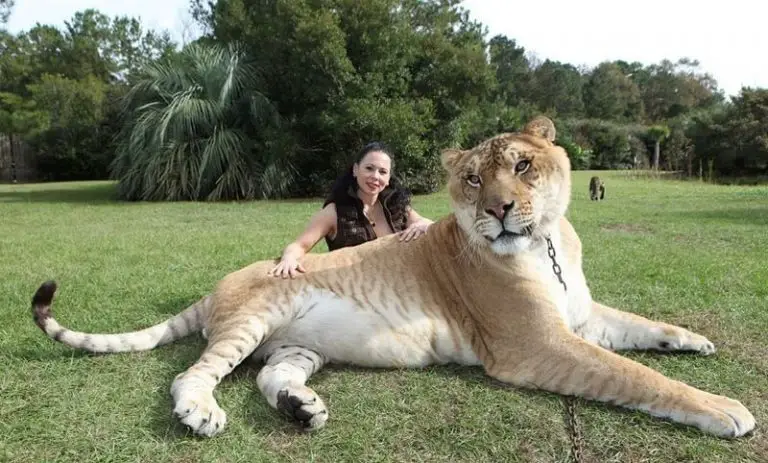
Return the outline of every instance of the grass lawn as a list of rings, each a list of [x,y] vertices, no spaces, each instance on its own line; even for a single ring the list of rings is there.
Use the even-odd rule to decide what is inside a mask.
[[[243,364],[217,388],[217,399],[229,416],[226,431],[212,439],[193,438],[171,415],[170,384],[175,375],[190,366],[205,345],[198,335],[150,352],[107,356],[81,354],[48,339],[34,326],[29,308],[31,296],[41,282],[52,277],[60,283],[54,308],[58,321],[74,329],[96,332],[126,331],[160,322],[210,291],[220,277],[255,260],[275,257],[305,224],[321,202],[127,204],[114,202],[111,183],[0,185],[0,461],[264,462],[268,461],[331,462],[436,461],[464,462],[567,461],[569,445],[559,396],[504,387],[486,378],[479,368],[438,367],[419,371],[383,371],[330,367],[313,376],[309,384],[326,400],[331,416],[327,427],[313,435],[302,434],[268,405],[256,388],[257,364]],[[719,353],[711,357],[633,353],[628,356],[689,384],[740,400],[756,415],[757,431],[735,442],[711,437],[690,428],[602,404],[578,401],[588,462],[768,462],[768,237],[768,187],[717,186],[686,182],[630,178],[621,173],[601,173],[607,184],[606,202],[589,202],[587,188],[590,172],[574,173],[574,196],[569,215],[584,243],[585,271],[596,300],[643,315],[688,327],[714,341]],[[418,212],[436,219],[449,211],[445,193],[415,198]]]

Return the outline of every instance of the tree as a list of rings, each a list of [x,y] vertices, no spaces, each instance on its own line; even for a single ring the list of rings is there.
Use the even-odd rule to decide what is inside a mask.
[[[378,138],[394,146],[397,159],[396,175],[416,192],[436,192],[442,179],[439,157],[440,147],[464,144],[472,130],[466,114],[475,113],[492,98],[495,83],[494,74],[487,62],[484,30],[480,24],[473,22],[459,0],[374,0],[363,2],[351,0],[279,0],[272,2],[253,0],[219,0],[215,4],[196,2],[194,16],[206,23],[205,28],[211,31],[210,40],[226,43],[242,41],[262,74],[265,94],[274,104],[285,121],[284,130],[299,148],[293,158],[297,169],[313,175],[313,181],[297,185],[296,195],[324,194],[331,181],[362,143]]]
[[[648,120],[652,122],[664,121],[695,110],[712,106],[723,99],[722,93],[718,91],[716,82],[710,75],[698,73],[698,62],[683,58],[676,63],[666,60],[648,67],[645,73],[638,76],[645,80],[640,85],[645,109]]]
[[[654,151],[653,155],[652,166],[654,170],[658,170],[659,166],[660,150],[660,146],[662,141],[667,138],[670,134],[670,128],[664,125],[654,125],[648,129],[647,134],[650,139],[654,142]]]
[[[526,99],[527,93],[531,79],[531,69],[523,47],[518,47],[514,39],[510,39],[505,36],[500,35],[492,38],[489,43],[490,61],[495,73],[497,84],[496,97],[509,106],[516,106]]]
[[[740,174],[759,173],[764,174],[768,173],[768,89],[742,88],[741,92],[733,101],[733,110],[726,126],[730,133],[730,139],[733,146],[728,152],[731,156],[736,173]]]
[[[201,200],[246,199],[279,197],[285,194],[293,179],[291,166],[280,150],[270,149],[269,141],[277,140],[277,114],[270,102],[259,91],[258,70],[246,60],[242,49],[234,45],[227,47],[193,44],[186,47],[178,56],[147,65],[142,73],[146,76],[134,86],[124,100],[125,125],[119,136],[117,156],[113,164],[113,175],[118,181],[118,195],[126,200]]]
[[[572,153],[572,144],[576,144],[587,152],[579,153],[577,149],[575,154],[588,154],[589,168],[594,169],[623,169],[636,167],[646,163],[647,155],[646,148],[639,138],[642,134],[643,126],[637,125],[621,124],[602,120],[588,119],[586,120],[565,120],[559,123],[558,139],[563,141],[568,152]]]
[[[105,126],[109,107],[109,85],[92,75],[82,79],[71,79],[57,75],[44,74],[39,83],[29,85],[30,98],[26,100],[34,102],[38,111],[43,117],[40,131],[33,136],[26,137],[33,149],[37,154],[36,165],[42,180],[75,180],[102,179],[108,177],[108,167],[112,158],[110,146],[113,132]]]
[[[585,110],[588,117],[616,121],[627,121],[636,122],[641,120],[643,116],[643,109],[639,86],[630,77],[631,72],[624,71],[617,63],[604,62],[597,66],[591,73],[585,85],[583,94]]]
[[[742,88],[740,94],[732,99],[732,104],[696,115],[688,127],[687,134],[693,141],[695,156],[719,175],[724,177],[733,176],[762,175],[768,174],[768,89]]]
[[[47,115],[43,109],[40,109],[35,101],[30,99],[26,99],[16,94],[8,92],[0,92],[0,133],[8,134],[29,135],[34,134],[46,129]]]
[[[691,139],[685,134],[686,121],[677,119],[669,126],[670,134],[664,141],[662,147],[665,153],[668,168],[673,171],[679,171],[684,168],[688,176],[693,176],[693,145]]]
[[[0,24],[5,24],[8,20],[15,3],[15,0],[0,0]]]
[[[112,103],[117,96],[123,93],[130,80],[137,77],[143,64],[159,57],[174,54],[174,45],[166,35],[143,31],[138,20],[122,17],[112,19],[94,9],[76,13],[62,28],[39,24],[15,35],[0,30],[0,132],[24,139],[36,151],[37,169],[40,179],[63,180],[104,178],[108,176],[108,166],[114,156],[112,137],[115,131],[117,114]]]
[[[548,59],[533,71],[533,81],[531,91],[533,103],[543,111],[555,114],[560,117],[577,117],[584,114],[584,104],[582,98],[583,77],[577,68],[571,65],[549,60]]]
[[[175,49],[175,45],[167,32],[160,34],[153,31],[144,31],[138,19],[121,16],[111,18],[92,8],[76,13],[70,21],[66,21],[64,35],[69,45],[65,54],[67,64],[78,68],[79,72],[96,75],[105,81],[112,79],[127,79],[137,74],[143,65],[173,53]]]

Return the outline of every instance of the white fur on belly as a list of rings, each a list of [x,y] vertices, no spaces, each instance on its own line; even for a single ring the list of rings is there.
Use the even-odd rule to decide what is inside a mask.
[[[294,301],[299,308],[297,317],[272,335],[258,351],[256,356],[265,354],[282,345],[299,345],[317,352],[331,362],[352,364],[369,367],[421,367],[433,364],[451,362],[476,365],[479,361],[466,340],[461,339],[457,347],[447,322],[441,318],[430,317],[417,307],[398,307],[396,298],[389,298],[392,302],[382,303],[378,311],[345,297],[341,297],[328,290],[308,286]]]

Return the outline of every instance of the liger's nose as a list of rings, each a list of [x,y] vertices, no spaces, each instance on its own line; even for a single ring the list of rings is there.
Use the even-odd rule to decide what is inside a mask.
[[[502,203],[498,203],[486,209],[485,212],[492,215],[496,217],[500,220],[503,220],[506,214],[514,205],[514,201],[510,201],[512,202],[506,204]]]

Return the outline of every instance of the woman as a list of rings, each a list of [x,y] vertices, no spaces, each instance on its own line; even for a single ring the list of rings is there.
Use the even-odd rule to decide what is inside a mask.
[[[350,170],[337,179],[328,198],[325,202],[322,210],[315,214],[302,234],[284,249],[280,262],[270,271],[271,275],[292,278],[300,272],[306,272],[298,260],[311,250],[321,238],[325,237],[329,250],[358,245],[386,235],[398,233],[400,241],[409,241],[425,234],[432,221],[419,215],[410,205],[410,194],[398,185],[396,179],[392,178],[393,157],[388,148],[378,141],[364,146]]]

